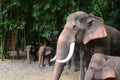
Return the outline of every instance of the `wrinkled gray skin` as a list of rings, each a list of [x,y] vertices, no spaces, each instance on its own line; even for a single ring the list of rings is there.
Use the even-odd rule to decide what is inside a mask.
[[[103,19],[99,17],[93,16],[81,11],[79,11],[71,14],[67,17],[66,24],[65,23],[64,28],[60,35],[58,39],[56,53],[56,58],[54,70],[52,78],[52,80],[59,80],[64,67],[65,63],[60,63],[59,59],[60,60],[62,60],[66,58],[68,54],[71,42],[75,42],[75,44],[78,44],[78,47],[80,55],[80,80],[84,80],[85,70],[84,72],[86,65],[87,65],[90,59],[90,57],[93,53],[98,52],[106,54],[115,55],[120,55],[120,44],[118,44],[120,40],[120,32],[117,30],[111,27],[105,25]],[[87,64],[85,64],[86,62]]]
[[[95,53],[92,57],[87,71],[85,76],[85,80],[107,80],[105,79],[110,80],[111,80],[111,78],[114,80],[120,80],[120,63],[119,65],[120,61],[120,57],[116,57],[104,55],[105,54]]]
[[[38,64],[39,62],[39,67],[50,66],[50,60],[53,54],[53,48],[48,46],[43,45],[42,47],[41,45],[38,51],[39,59]]]
[[[27,45],[25,48],[25,52],[27,55],[27,59],[28,63],[32,63],[31,62],[36,60],[37,56],[36,58],[37,54],[34,46],[30,45]]]

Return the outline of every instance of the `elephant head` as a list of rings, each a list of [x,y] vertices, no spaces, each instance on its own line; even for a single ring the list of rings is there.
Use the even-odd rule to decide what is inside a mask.
[[[105,29],[103,20],[102,19],[98,17],[92,16],[84,12],[80,11],[76,12],[75,12],[71,14],[67,17],[66,24],[65,23],[64,28],[60,35],[58,39],[57,46],[56,55],[54,59],[56,58],[55,68],[54,71],[54,75],[53,73],[54,79],[52,80],[57,80],[59,79],[55,77],[59,77],[62,71],[64,64],[61,63],[64,63],[71,59],[71,57],[72,57],[75,46],[75,42],[84,44],[85,45],[90,41],[94,39],[102,38],[107,37],[107,33]]]
[[[87,71],[85,76],[85,80],[89,80],[96,79],[94,80],[99,79],[97,80],[101,79],[99,80],[104,80],[108,78],[115,78],[116,77],[113,63],[107,58],[108,57],[104,55],[99,53],[95,53],[92,57]]]

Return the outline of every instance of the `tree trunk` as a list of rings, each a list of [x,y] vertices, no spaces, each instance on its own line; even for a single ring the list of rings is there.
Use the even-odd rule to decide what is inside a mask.
[[[16,46],[17,54],[17,58],[20,59],[19,50],[20,38],[19,37],[20,33],[19,35],[19,31],[18,29],[17,36],[17,41]]]

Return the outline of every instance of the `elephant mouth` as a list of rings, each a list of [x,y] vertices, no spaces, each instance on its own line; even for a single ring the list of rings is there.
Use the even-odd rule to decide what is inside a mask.
[[[74,52],[75,44],[75,42],[74,42],[70,43],[70,45],[69,52],[66,58],[62,60],[55,60],[60,63],[64,63],[68,62],[71,58]],[[50,60],[53,61],[56,59],[56,55],[53,59]]]

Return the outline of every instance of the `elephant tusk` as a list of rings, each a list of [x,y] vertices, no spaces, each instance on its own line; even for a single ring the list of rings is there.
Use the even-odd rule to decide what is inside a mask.
[[[52,62],[56,60],[56,56],[55,54],[54,58],[53,58],[49,61]]]
[[[63,60],[57,60],[57,62],[61,63],[65,63],[69,61],[71,58],[74,52],[75,44],[75,42],[74,42],[70,44],[70,49],[67,57]]]

